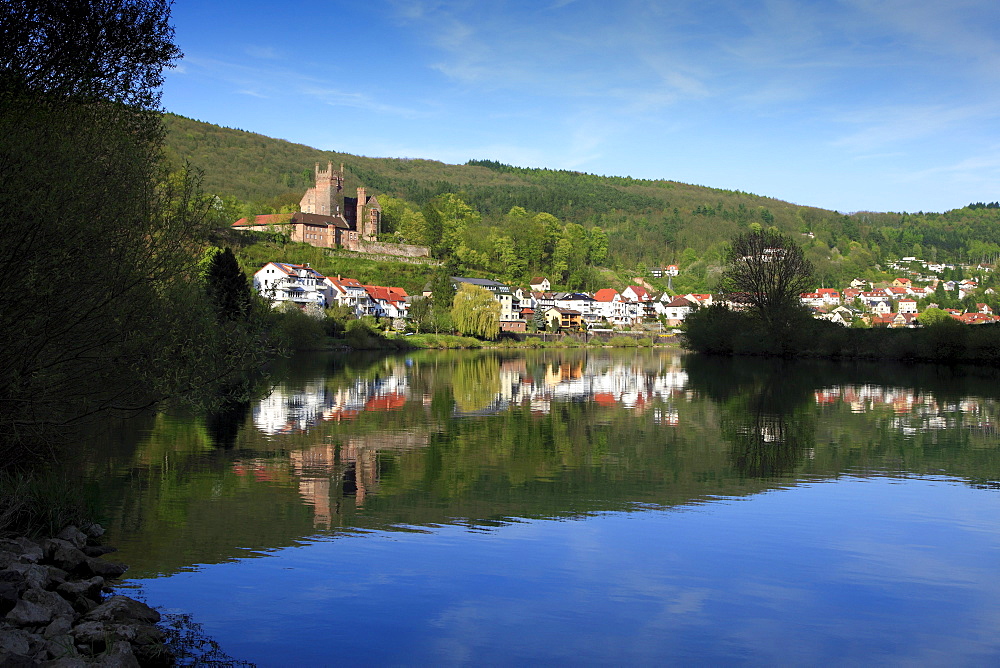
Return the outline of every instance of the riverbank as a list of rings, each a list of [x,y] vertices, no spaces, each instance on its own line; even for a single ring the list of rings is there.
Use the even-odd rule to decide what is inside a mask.
[[[776,357],[845,360],[902,361],[907,362],[1000,364],[1000,324],[966,325],[950,319],[940,323],[918,328],[850,328],[802,315],[792,318],[782,326],[770,329],[747,313],[732,311],[722,306],[713,306],[693,313],[686,321],[685,346],[696,352],[720,355]]]
[[[426,333],[418,334],[389,334],[371,331],[362,336],[339,338],[329,337],[320,349],[329,350],[345,349],[366,350],[460,349],[527,349],[550,348],[582,348],[676,347],[680,345],[678,335],[641,332],[624,332],[609,336],[600,336],[589,334],[522,334],[518,336],[507,336],[495,341],[490,341],[458,335]]]
[[[114,595],[109,583],[125,573],[127,566],[100,557],[115,550],[98,544],[104,530],[100,525],[90,524],[81,529],[69,525],[52,538],[38,539],[24,537],[0,539],[0,649],[0,665],[39,665],[84,666],[89,665],[142,666],[173,665],[172,656],[165,646],[165,632],[156,625],[161,619],[158,612],[143,603],[124,596]]]

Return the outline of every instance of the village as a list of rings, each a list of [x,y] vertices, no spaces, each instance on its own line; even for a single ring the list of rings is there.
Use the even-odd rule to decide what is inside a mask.
[[[500,305],[499,331],[517,333],[538,331],[567,332],[637,329],[677,329],[693,310],[719,303],[738,309],[742,306],[710,293],[677,294],[670,290],[657,291],[641,277],[621,291],[608,287],[591,293],[553,291],[548,277],[536,276],[523,287],[488,279],[451,276],[453,289],[466,282],[489,291]],[[898,272],[898,278],[879,282],[856,279],[841,289],[823,287],[800,295],[800,301],[815,317],[845,326],[902,328],[920,326],[921,310],[936,309],[964,324],[982,324],[1000,321],[986,302],[975,303],[975,308],[945,308],[933,300],[942,295],[953,297],[950,302],[961,302],[971,295],[994,295],[992,287],[981,291],[975,279],[943,280],[940,275],[958,270],[984,276],[992,270],[992,265],[960,266],[905,257],[887,264],[886,269]],[[377,198],[359,186],[356,198],[344,195],[344,165],[336,170],[330,162],[325,169],[315,165],[315,186],[308,189],[300,201],[298,213],[244,217],[232,224],[235,230],[262,231],[285,230],[290,240],[318,247],[409,258],[429,258],[431,250],[420,246],[379,242],[382,210]],[[428,288],[419,295],[410,295],[401,287],[370,285],[352,277],[326,276],[310,266],[272,260],[257,270],[253,277],[253,288],[277,307],[287,303],[316,313],[333,306],[346,307],[356,319],[369,316],[390,322],[396,330],[407,329],[412,303],[432,296]],[[671,280],[681,273],[677,264],[649,270],[652,278]]]

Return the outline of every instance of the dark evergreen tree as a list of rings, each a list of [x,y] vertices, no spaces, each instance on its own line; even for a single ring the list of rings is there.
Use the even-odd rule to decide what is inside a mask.
[[[248,281],[231,249],[227,248],[212,255],[205,274],[206,289],[215,307],[220,321],[240,321],[246,319],[251,311],[253,295]]]

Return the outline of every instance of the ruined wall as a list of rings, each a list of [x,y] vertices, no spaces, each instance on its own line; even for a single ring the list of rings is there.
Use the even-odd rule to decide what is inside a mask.
[[[427,247],[412,245],[387,243],[364,240],[360,239],[349,243],[345,243],[345,246],[354,251],[367,253],[388,255],[402,257],[430,257],[430,249]]]

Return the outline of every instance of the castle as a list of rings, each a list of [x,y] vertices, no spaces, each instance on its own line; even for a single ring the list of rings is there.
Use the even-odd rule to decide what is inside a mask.
[[[315,166],[315,186],[309,188],[300,201],[298,212],[290,214],[268,214],[242,218],[232,224],[235,229],[259,231],[280,230],[286,232],[291,240],[321,247],[408,257],[425,257],[431,254],[425,247],[377,242],[377,238],[381,230],[382,209],[376,197],[367,195],[364,187],[357,188],[357,197],[344,196],[344,166],[335,172],[331,161],[327,167],[324,171],[317,162]]]
[[[308,189],[302,198],[299,207],[300,212],[323,216],[342,217],[362,240],[375,241],[380,231],[381,215],[381,208],[375,196],[367,196],[364,186],[357,188],[357,198],[343,196],[344,170],[342,163],[339,171],[334,172],[331,161],[325,170],[321,170],[318,162],[315,166],[315,186]]]

